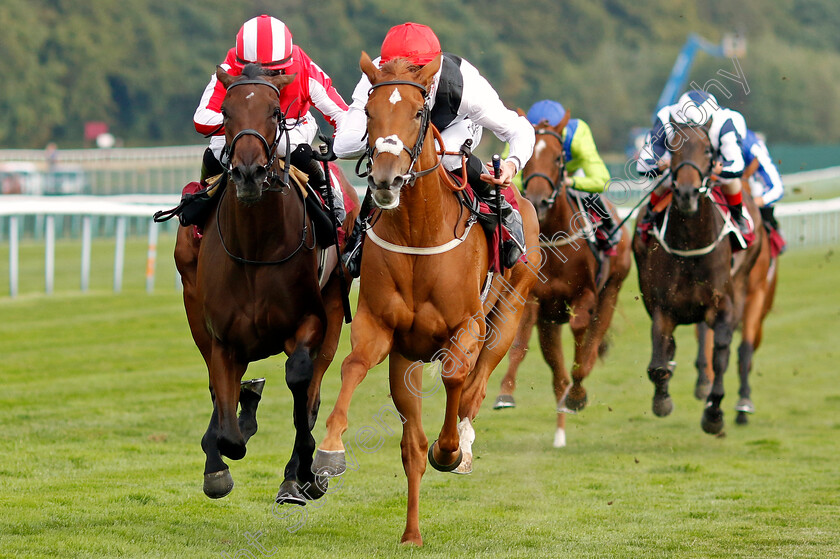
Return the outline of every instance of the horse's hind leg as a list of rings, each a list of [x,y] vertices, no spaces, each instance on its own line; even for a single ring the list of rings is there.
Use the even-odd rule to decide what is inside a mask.
[[[710,328],[703,322],[696,324],[696,332],[698,343],[697,357],[695,362],[695,366],[697,370],[697,377],[694,394],[696,399],[701,400],[705,400],[708,396],[711,390],[712,380],[714,374],[711,366],[713,346],[713,339],[710,333]]]
[[[508,353],[509,357],[509,362],[506,374],[501,381],[500,392],[494,404],[494,409],[510,408],[515,407],[515,401],[513,396],[516,386],[516,380],[519,366],[526,356],[530,339],[537,320],[539,307],[537,301],[528,301],[525,305],[525,309],[517,328],[516,335]]]
[[[675,328],[675,321],[660,310],[656,309],[653,314],[651,331],[652,347],[652,357],[648,367],[648,377],[654,383],[655,389],[652,404],[652,409],[655,415],[662,417],[669,415],[673,410],[673,402],[668,391],[670,378],[673,374],[672,360],[675,353],[675,342],[673,336],[673,332]]]
[[[403,465],[408,484],[407,513],[406,527],[401,539],[401,543],[423,545],[419,527],[419,505],[421,480],[426,468],[426,456],[428,448],[428,441],[423,429],[421,412],[422,398],[408,386],[422,388],[423,367],[415,365],[397,353],[391,353],[389,360],[389,373],[391,396],[403,423],[403,432],[400,445]]]

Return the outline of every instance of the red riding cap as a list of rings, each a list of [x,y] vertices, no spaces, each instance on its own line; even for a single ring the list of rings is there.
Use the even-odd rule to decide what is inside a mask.
[[[442,53],[439,40],[433,31],[426,25],[409,22],[391,28],[383,41],[381,49],[381,62],[386,62],[398,58],[404,58],[417,65],[426,65]]]

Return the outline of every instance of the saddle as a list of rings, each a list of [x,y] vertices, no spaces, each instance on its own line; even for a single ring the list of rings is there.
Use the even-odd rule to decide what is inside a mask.
[[[191,182],[184,186],[180,203],[174,208],[164,211],[159,211],[154,214],[154,222],[162,222],[177,216],[182,226],[193,226],[193,235],[198,239],[203,238],[203,227],[211,213],[216,207],[227,185],[228,176],[225,172],[209,179],[206,188],[196,181]],[[306,209],[312,220],[318,246],[324,249],[334,245],[333,222],[329,210],[317,191],[308,184],[308,175],[294,166],[290,166],[289,182],[300,190],[305,201]],[[343,232],[339,227],[339,243],[343,236]]]

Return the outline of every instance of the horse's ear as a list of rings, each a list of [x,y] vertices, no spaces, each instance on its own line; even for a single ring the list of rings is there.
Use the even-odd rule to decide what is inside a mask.
[[[279,75],[266,77],[266,79],[276,87],[281,90],[287,85],[293,82],[298,74],[294,74],[288,75],[281,74]]]
[[[567,125],[570,119],[570,111],[567,109],[564,116],[558,124],[554,128],[557,133],[561,134]]]
[[[234,77],[227,73],[221,66],[217,66],[215,75],[219,81],[223,84],[225,88],[228,88],[230,84],[234,81]]]
[[[442,54],[439,54],[436,58],[424,66],[423,66],[418,75],[418,81],[428,89],[428,88],[431,83],[434,76],[440,69],[442,61]]]
[[[519,116],[526,117],[527,117],[527,113],[520,108],[518,107],[516,108],[516,112]]]
[[[363,50],[360,59],[360,67],[362,71],[368,78],[371,84],[374,84],[379,73],[379,69],[374,65],[371,59],[368,54]]]

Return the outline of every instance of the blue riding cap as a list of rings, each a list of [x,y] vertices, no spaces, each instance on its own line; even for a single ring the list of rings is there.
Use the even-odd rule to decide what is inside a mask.
[[[542,121],[548,121],[549,125],[556,126],[562,121],[566,113],[566,111],[561,103],[551,100],[542,100],[533,104],[527,113],[526,118],[534,125],[538,124]]]

